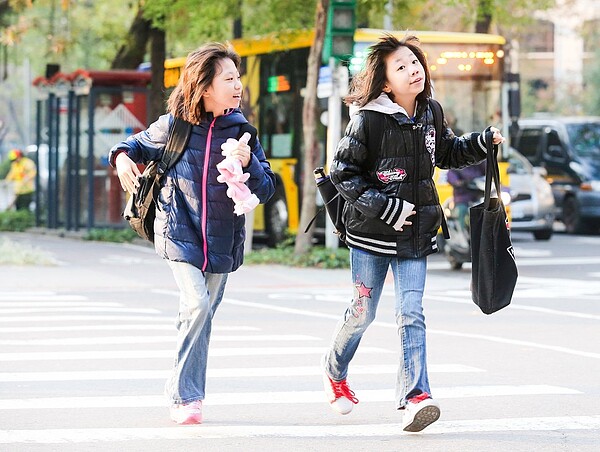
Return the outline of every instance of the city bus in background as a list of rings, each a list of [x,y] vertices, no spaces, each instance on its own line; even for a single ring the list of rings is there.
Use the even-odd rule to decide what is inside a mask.
[[[272,200],[255,212],[254,234],[265,236],[269,245],[274,245],[284,239],[287,232],[295,234],[305,226],[299,224],[301,178],[313,176],[301,174],[304,144],[302,122],[303,96],[307,75],[307,61],[314,34],[314,30],[302,30],[250,38],[235,39],[230,42],[242,58],[241,72],[244,89],[242,109],[250,122],[257,127],[260,140],[277,178],[277,190]],[[501,35],[428,31],[414,31],[427,55],[434,89],[434,97],[440,101],[450,125],[457,132],[482,130],[489,124],[499,125],[508,118],[503,110],[503,85],[505,60],[508,52],[506,41]],[[350,77],[360,70],[370,46],[386,31],[371,29],[356,29],[354,54],[347,66]],[[166,89],[176,86],[185,57],[166,60],[164,80]],[[319,118],[327,117],[327,80],[320,80]],[[451,195],[451,189],[445,181],[445,172],[439,172],[436,176],[441,200]],[[316,132],[325,159],[326,151],[326,126],[320,122]],[[348,120],[348,109],[340,102],[340,107],[343,111],[342,131]],[[391,32],[401,39],[407,32]]]

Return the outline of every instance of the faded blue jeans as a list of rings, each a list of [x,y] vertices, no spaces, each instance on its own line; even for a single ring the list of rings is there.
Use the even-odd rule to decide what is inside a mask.
[[[206,373],[209,343],[213,316],[222,299],[228,274],[219,274],[207,273],[190,264],[179,262],[167,261],[172,270],[177,285],[180,291],[179,310],[176,325],[178,331],[176,356],[172,373],[165,386],[165,394],[170,400],[172,404],[185,404],[205,398]]]
[[[393,273],[395,291],[395,314],[400,342],[400,361],[396,384],[396,405],[399,410],[406,405],[407,399],[424,392],[430,393],[426,361],[426,341],[425,320],[422,307],[422,300],[426,278],[427,258],[411,259],[377,256],[351,247],[350,252],[351,274],[353,279],[354,295],[350,305],[335,331],[331,347],[325,358],[325,370],[334,381],[340,381],[347,378],[348,367],[367,328],[375,318],[378,305],[383,289],[386,276],[390,265]]]

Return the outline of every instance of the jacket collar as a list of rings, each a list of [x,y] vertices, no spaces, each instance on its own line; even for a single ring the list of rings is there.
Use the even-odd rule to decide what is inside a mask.
[[[382,92],[377,98],[362,107],[350,107],[350,114],[352,115],[365,110],[376,111],[385,114],[392,115],[400,123],[405,123],[410,121],[410,117],[404,108],[392,101],[386,93]],[[418,101],[415,110],[418,111]]]

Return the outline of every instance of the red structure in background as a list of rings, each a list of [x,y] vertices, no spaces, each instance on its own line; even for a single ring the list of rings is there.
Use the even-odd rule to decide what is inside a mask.
[[[147,91],[127,91],[127,88],[134,87],[148,88],[151,78],[151,73],[129,70],[93,71],[85,71],[81,70],[74,73],[73,85],[77,85],[77,79],[91,80],[91,87],[111,87],[120,88],[131,96],[125,103],[125,96],[117,91],[111,96],[111,103],[106,106],[113,110],[120,104],[124,104],[140,123],[147,125]],[[108,180],[107,207],[108,223],[117,224],[122,221],[122,212],[125,204],[124,193],[114,168],[108,166],[107,171]],[[95,193],[102,193],[102,187],[95,187]],[[128,130],[126,134],[133,134],[141,130]],[[96,180],[96,184],[102,184],[102,180]]]
[[[87,228],[118,225],[124,222],[121,215],[125,200],[125,195],[121,187],[115,170],[107,165],[106,156],[109,148],[127,136],[145,129],[148,123],[148,89],[151,78],[151,73],[134,70],[90,70],[80,69],[68,74],[56,72],[50,78],[38,77],[32,83],[38,90],[40,99],[56,103],[48,110],[58,117],[65,115],[68,122],[75,118],[79,121],[85,108],[77,100],[77,107],[72,106],[71,97],[87,100],[88,118],[87,123],[82,123],[82,130],[88,130],[87,151],[85,153],[85,134],[81,137],[71,131],[60,129],[55,130],[57,149],[65,143],[68,155],[72,157],[74,148],[82,144],[84,151],[76,158],[87,159],[87,181],[82,181],[77,196],[82,208],[88,211]],[[56,227],[60,224],[65,224],[69,227],[72,212],[68,210],[71,203],[66,199],[73,196],[69,191],[74,185],[67,182],[64,188],[61,186],[48,205],[49,215],[56,219],[49,227]],[[65,178],[79,177],[68,173]],[[78,218],[75,223],[77,228],[82,219]],[[70,144],[77,139],[77,146]],[[67,218],[66,223],[58,216]],[[54,123],[48,119],[48,124]]]

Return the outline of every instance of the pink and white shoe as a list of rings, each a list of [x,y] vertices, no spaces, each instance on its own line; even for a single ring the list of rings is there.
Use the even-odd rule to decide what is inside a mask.
[[[324,388],[327,400],[333,410],[343,415],[349,414],[352,410],[354,405],[359,402],[354,393],[349,387],[346,379],[338,382],[331,379],[326,372],[324,368],[324,359],[321,363],[322,367]]]
[[[170,408],[170,416],[173,421],[181,425],[198,424],[202,423],[202,400],[198,400],[185,404],[173,404]]]

